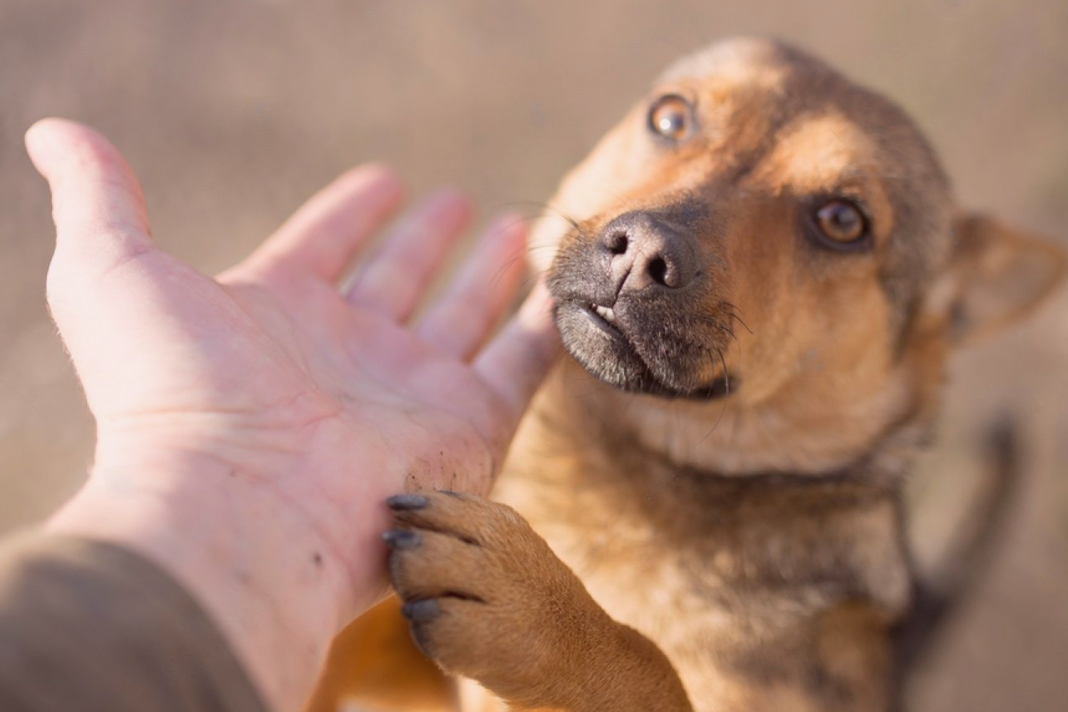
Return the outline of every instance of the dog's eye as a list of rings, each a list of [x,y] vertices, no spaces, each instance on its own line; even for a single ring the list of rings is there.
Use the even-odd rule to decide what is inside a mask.
[[[690,133],[692,121],[692,110],[690,104],[683,98],[677,95],[667,95],[658,99],[650,109],[648,120],[650,130],[673,141],[679,141],[685,138]]]
[[[837,198],[824,203],[818,207],[814,214],[814,221],[822,236],[836,246],[855,245],[868,235],[869,229],[868,220],[865,214],[857,204],[845,199]]]

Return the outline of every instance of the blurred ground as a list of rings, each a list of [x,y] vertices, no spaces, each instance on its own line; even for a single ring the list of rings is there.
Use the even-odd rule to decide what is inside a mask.
[[[46,191],[23,155],[21,133],[35,118],[58,113],[97,125],[120,145],[144,181],[156,236],[166,249],[209,271],[224,267],[244,254],[307,195],[350,164],[374,157],[398,165],[419,191],[449,181],[472,191],[487,212],[547,198],[558,179],[676,55],[724,35],[748,32],[780,36],[814,50],[854,76],[898,99],[929,132],[966,202],[1050,235],[1068,238],[1068,6],[1063,0],[914,0],[872,3],[831,0],[748,2],[541,2],[281,0],[0,0],[0,531],[41,517],[77,487],[88,462],[92,426],[44,308],[43,283],[52,243]],[[979,466],[970,455],[985,428],[1002,411],[1017,414],[1026,426],[1029,486],[993,572],[916,693],[915,710],[1064,710],[1068,702],[1068,293],[1029,326],[957,358],[942,441],[916,481],[921,503],[916,530],[924,541],[968,505],[964,495]]]

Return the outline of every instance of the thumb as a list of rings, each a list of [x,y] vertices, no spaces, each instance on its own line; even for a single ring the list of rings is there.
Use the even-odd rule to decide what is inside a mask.
[[[141,190],[129,166],[107,139],[86,126],[60,119],[45,119],[30,127],[25,136],[30,159],[51,187],[57,246],[48,271],[47,294],[49,307],[77,370],[93,412],[98,415],[120,390],[116,384],[151,382],[145,370],[153,366],[152,359],[140,358],[150,326],[159,321],[145,310],[161,300],[152,290],[152,277],[158,273],[163,254],[151,244]],[[135,263],[139,269],[118,271]]]
[[[81,124],[59,119],[44,119],[33,125],[26,133],[25,139],[29,156],[37,169],[48,182],[52,193],[53,215],[57,233],[56,249],[49,271],[49,301],[76,301],[90,291],[94,282],[118,265],[154,249],[151,244],[143,197],[138,182],[131,169],[113,145],[97,132]]]

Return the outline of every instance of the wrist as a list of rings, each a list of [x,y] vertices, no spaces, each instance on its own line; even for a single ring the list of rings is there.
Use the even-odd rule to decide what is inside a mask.
[[[313,682],[330,641],[354,610],[353,592],[375,588],[380,567],[372,565],[370,552],[377,552],[377,525],[372,511],[351,513],[355,521],[363,516],[370,528],[363,561],[352,563],[341,560],[295,506],[263,475],[199,454],[156,451],[149,456],[128,447],[119,458],[104,451],[84,488],[47,523],[50,530],[120,544],[156,563],[199,600],[229,640],[268,702],[276,709],[298,709]]]

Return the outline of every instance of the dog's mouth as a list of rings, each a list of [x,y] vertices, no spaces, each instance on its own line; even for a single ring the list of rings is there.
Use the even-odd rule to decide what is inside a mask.
[[[738,378],[727,370],[725,363],[717,363],[710,348],[697,349],[709,359],[700,359],[702,368],[694,368],[692,349],[679,346],[679,339],[650,327],[657,319],[638,319],[627,305],[614,304],[610,306],[571,298],[557,301],[555,319],[566,349],[587,371],[608,384],[625,391],[671,399],[710,400],[725,397],[738,388]]]
[[[602,332],[607,336],[620,342],[627,346],[626,339],[616,323],[615,311],[612,308],[596,304],[590,304],[581,308],[582,313],[594,327]]]

